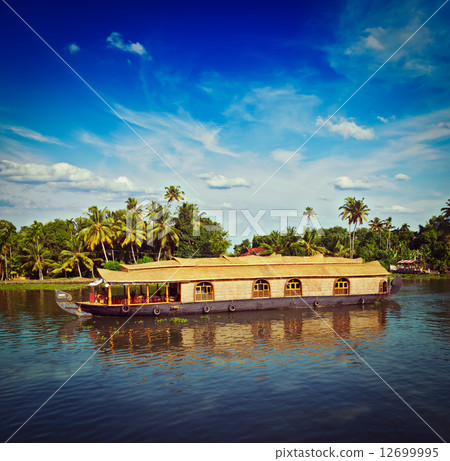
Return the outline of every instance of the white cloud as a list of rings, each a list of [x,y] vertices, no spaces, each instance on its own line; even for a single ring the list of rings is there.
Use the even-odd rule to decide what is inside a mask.
[[[112,32],[108,38],[106,39],[110,46],[119,49],[123,51],[132,53],[137,54],[148,59],[153,59],[148,54],[146,50],[143,45],[138,42],[134,43],[131,42],[125,43],[120,33],[116,32]]]
[[[248,187],[252,184],[245,179],[240,177],[232,178],[228,178],[222,175],[217,175],[207,180],[208,188],[217,189],[229,189],[235,187]]]
[[[411,179],[410,177],[404,174],[400,173],[396,175],[395,174],[395,179],[401,181],[406,181]]]
[[[66,163],[57,163],[52,165],[48,165],[31,163],[19,163],[7,160],[0,160],[0,178],[11,182],[29,184],[44,184],[66,188],[83,188],[93,190],[99,190],[126,191],[139,190],[128,177],[123,176],[113,179],[108,179],[98,176],[88,169],[82,168]]]
[[[319,116],[316,120],[316,126],[322,126],[325,122],[325,127],[331,132],[337,133],[341,135],[346,139],[349,137],[352,137],[358,140],[370,140],[375,137],[373,129],[369,128],[365,128],[357,125],[355,122],[346,120],[342,118],[340,120],[338,123],[333,123],[330,121],[327,122]]]
[[[239,100],[230,105],[224,114],[230,117],[236,117],[241,120],[264,126],[265,131],[268,125],[272,130],[277,132],[286,130],[298,133],[308,132],[312,126],[312,114],[317,106],[321,103],[321,99],[317,95],[299,93],[296,88],[289,86],[275,88],[271,87],[255,88],[246,94]]]
[[[396,214],[413,214],[422,212],[424,210],[419,209],[417,210],[410,208],[398,205],[394,205],[392,206],[383,208],[383,211]]]
[[[333,180],[331,183],[336,189],[341,190],[366,190],[371,189],[375,187],[375,185],[369,183],[367,178],[361,179],[352,179],[347,176],[342,176]]]
[[[381,116],[377,116],[377,119],[384,123],[388,123],[389,121],[388,119]]]
[[[290,160],[294,160],[294,158],[299,159],[300,157],[300,153],[298,152],[294,155],[295,151],[291,151],[283,149],[276,149],[271,152],[271,154],[272,158],[281,163],[284,163]]]
[[[353,44],[345,50],[345,55],[360,55],[365,53],[369,50],[374,50],[379,51],[385,48],[382,44],[386,37],[386,30],[381,27],[375,28],[369,28],[365,29],[364,33],[365,35],[360,36],[359,41]]]
[[[61,145],[66,145],[56,138],[43,135],[37,132],[24,127],[13,126],[9,125],[0,125],[0,129],[10,131],[19,136],[36,141],[54,144]]]
[[[384,47],[380,42],[374,35],[371,34],[365,38],[365,44],[367,48],[376,49],[376,50],[380,50],[384,49]]]
[[[187,143],[200,143],[207,151],[233,157],[240,157],[240,155],[220,145],[220,134],[223,129],[212,124],[206,124],[194,119],[187,113],[181,110],[179,114],[164,114],[139,112],[133,111],[123,108],[118,108],[119,112],[123,118],[132,123],[156,133],[164,142],[173,144],[182,142]]]
[[[70,43],[72,44],[68,45],[69,52],[72,54],[76,54],[80,51],[80,47],[75,43]]]
[[[204,173],[200,173],[195,175],[197,178],[202,179],[210,179],[216,175],[212,172],[206,172]]]

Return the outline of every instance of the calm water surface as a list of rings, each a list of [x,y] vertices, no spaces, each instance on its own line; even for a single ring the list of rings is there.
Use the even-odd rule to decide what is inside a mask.
[[[135,317],[99,352],[14,436],[13,442],[440,442],[439,438],[343,343],[339,336],[355,349],[417,412],[445,441],[450,441],[450,372],[450,323],[449,280],[406,281],[401,292],[391,300],[376,306],[317,310],[326,322],[307,309],[187,317],[188,323],[179,324]],[[57,308],[52,291],[0,291],[0,435],[3,442],[87,360],[120,325],[120,319],[111,318],[75,319]],[[72,291],[75,300],[87,295],[87,291]]]

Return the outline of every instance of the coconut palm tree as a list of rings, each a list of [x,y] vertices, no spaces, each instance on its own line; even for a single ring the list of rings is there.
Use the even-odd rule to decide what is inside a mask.
[[[108,261],[107,252],[106,254],[105,243],[106,243],[112,246],[114,236],[113,223],[113,219],[109,217],[107,208],[100,210],[95,206],[91,206],[88,210],[86,218],[87,226],[80,231],[80,235],[84,238],[84,241],[88,249],[92,251],[99,245],[101,244],[106,261]]]
[[[364,198],[357,200],[353,197],[347,197],[343,206],[338,208],[343,210],[340,214],[343,220],[348,220],[349,224],[350,246],[350,257],[353,258],[354,252],[354,246],[356,230],[358,224],[362,224],[364,219],[367,223],[367,216],[370,209],[364,203]],[[351,231],[351,227],[352,223],[354,226],[353,231]]]
[[[78,270],[79,277],[82,277],[80,266],[81,263],[87,268],[92,271],[94,264],[92,260],[89,256],[89,252],[84,251],[84,246],[81,236],[76,236],[78,237],[73,237],[69,240],[65,241],[65,245],[67,249],[61,251],[60,255],[63,260],[63,263],[61,267],[63,270],[71,272],[76,266]]]
[[[166,193],[164,197],[164,199],[168,200],[168,204],[175,200],[178,202],[184,200],[184,196],[181,194],[185,194],[185,192],[180,190],[180,186],[168,186],[170,187],[165,187]]]
[[[1,280],[8,280],[8,255],[10,251],[9,247],[6,244],[2,246],[1,251],[0,262],[2,262],[1,266]],[[4,271],[3,268],[3,261],[4,263]]]
[[[324,247],[320,245],[320,237],[315,229],[311,231],[306,231],[303,237],[298,241],[296,245],[304,250],[306,254],[306,256],[310,256],[318,254],[325,254],[329,251]]]
[[[157,260],[159,261],[162,253],[169,257],[172,257],[172,249],[177,248],[179,244],[180,231],[175,227],[175,223],[168,207],[161,208],[156,211],[151,206],[149,217],[151,218],[147,224],[147,243],[152,246],[155,242],[159,242],[159,250]]]
[[[350,252],[350,249],[343,244],[340,239],[338,235],[333,235],[328,245],[327,246],[328,253],[333,256],[338,257],[348,257]]]
[[[261,244],[261,248],[265,249],[264,253],[261,254],[265,256],[273,254],[284,254],[285,244],[283,236],[279,231],[273,230],[268,236],[268,241]]]
[[[307,224],[305,227],[305,231],[310,231],[312,230],[311,223],[311,219],[315,217],[316,217],[315,213],[312,207],[306,207],[306,209],[304,213],[303,212],[303,216],[306,216]]]
[[[360,200],[356,200],[353,204],[351,215],[351,220],[354,225],[352,239],[352,258],[354,253],[354,248],[356,229],[358,225],[362,225],[363,221],[369,222],[366,217],[370,210],[366,204],[364,204],[364,197]]]
[[[1,255],[1,259],[4,263],[4,270],[2,270],[2,275],[1,280],[5,279],[8,280],[8,256],[11,257],[14,235],[16,229],[14,225],[8,221],[4,220],[0,220],[0,237]]]
[[[393,227],[392,224],[392,217],[389,217],[389,218],[385,220],[383,224],[384,226],[384,228],[387,232],[387,250],[391,249],[390,248],[390,232]]]
[[[441,208],[441,211],[445,219],[445,220],[450,221],[450,200],[447,200],[446,205],[445,207]]]
[[[135,251],[135,245],[138,252],[138,247],[141,247],[145,239],[145,223],[143,217],[143,210],[142,205],[138,205],[138,199],[129,197],[126,202],[127,209],[125,222],[121,221],[119,235],[124,236],[121,246],[130,245],[131,250],[134,263],[137,262]]]
[[[377,232],[380,235],[384,229],[384,221],[377,217],[376,217],[369,221],[369,231],[373,232]],[[378,246],[380,249],[380,241],[378,241]]]
[[[354,197],[346,197],[345,201],[343,206],[339,207],[339,210],[343,210],[340,214],[341,218],[343,221],[347,220],[349,225],[349,238],[350,254],[350,258],[354,257],[353,256],[352,240],[351,235],[352,213],[353,207],[356,200]]]
[[[25,261],[22,265],[23,269],[30,270],[33,272],[38,271],[40,280],[43,280],[43,270],[47,267],[51,267],[54,263],[54,261],[50,259],[51,255],[50,251],[42,246],[38,239],[35,243],[31,243],[23,249],[24,253],[20,258]]]
[[[131,250],[134,263],[138,262],[137,261],[134,247],[141,247],[145,239],[145,223],[135,215],[131,218],[127,218],[126,223],[122,222],[122,227],[120,235],[124,236],[121,246],[123,247],[127,245],[130,245]]]
[[[369,221],[369,230],[373,232],[380,232],[383,230],[383,226],[384,224],[382,220],[380,218],[376,217]]]

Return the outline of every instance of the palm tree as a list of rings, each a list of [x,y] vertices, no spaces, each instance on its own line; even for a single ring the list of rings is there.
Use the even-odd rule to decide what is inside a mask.
[[[4,271],[2,266],[2,269],[1,280],[8,280],[8,255],[10,250],[9,249],[7,244],[6,244],[2,246],[1,253],[1,258],[4,262]]]
[[[4,272],[2,269],[2,280],[4,279],[8,280],[8,254],[11,258],[12,247],[14,238],[15,226],[11,223],[5,220],[0,220],[0,236],[1,254],[1,258],[4,262]]]
[[[328,245],[327,246],[328,253],[336,257],[348,257],[349,255],[350,249],[344,245],[341,241],[339,236],[337,235],[333,235]]]
[[[384,221],[384,228],[387,232],[388,233],[387,238],[387,250],[391,249],[390,248],[390,232],[393,227],[392,224],[392,217],[390,217]]]
[[[384,224],[383,222],[380,218],[376,217],[369,221],[369,226],[370,226],[369,230],[373,232],[380,232],[383,230],[383,226]]]
[[[159,262],[162,252],[167,256],[171,257],[173,248],[177,248],[179,244],[180,231],[175,226],[175,224],[169,209],[166,207],[158,209],[153,207],[151,207],[149,214],[150,220],[147,225],[147,244],[152,245],[157,239],[159,242],[159,250],[157,260]]]
[[[78,237],[73,237],[69,240],[64,243],[68,250],[62,250],[60,255],[64,261],[61,267],[66,271],[72,271],[76,265],[78,271],[79,277],[82,277],[80,266],[80,263],[92,271],[94,264],[92,260],[89,256],[89,252],[83,251],[84,247],[81,237],[77,236]]]
[[[282,234],[278,231],[273,230],[268,236],[268,241],[261,244],[261,248],[265,249],[264,253],[261,254],[265,256],[273,254],[283,254],[284,250],[284,245],[283,238]]]
[[[142,205],[138,205],[138,199],[129,197],[126,202],[127,207],[126,222],[121,222],[120,235],[125,235],[125,239],[121,242],[122,247],[129,244],[131,248],[132,256],[135,264],[137,261],[135,253],[134,246],[141,247],[143,242],[145,239],[145,223],[142,216]]]
[[[356,229],[358,225],[362,225],[363,221],[368,222],[366,217],[370,210],[366,204],[364,204],[364,197],[360,200],[356,200],[353,205],[352,214],[351,212],[352,220],[354,226],[352,240],[352,258],[354,253],[354,248]]]
[[[369,221],[369,231],[373,232],[377,232],[379,235],[384,229],[384,221],[377,217],[376,217]],[[378,241],[378,246],[380,249],[380,241]]]
[[[180,186],[168,186],[170,187],[165,187],[166,193],[163,199],[167,199],[169,205],[174,199],[178,202],[184,200],[184,196],[181,194],[185,194],[185,192],[180,190]]]
[[[344,205],[339,208],[343,210],[339,216],[342,216],[342,220],[348,220],[349,224],[350,246],[350,257],[353,258],[354,252],[354,246],[356,230],[358,224],[362,224],[363,220],[367,222],[366,216],[370,210],[364,203],[364,198],[357,200],[353,197],[346,197]],[[354,224],[353,230],[351,233],[351,225]]]
[[[80,231],[80,235],[83,236],[85,244],[89,250],[93,251],[99,244],[102,247],[106,262],[108,259],[104,244],[106,243],[112,246],[114,236],[113,223],[113,219],[107,216],[108,212],[107,208],[100,210],[95,206],[93,206],[88,209],[87,218],[86,217],[88,226]]]
[[[43,280],[43,271],[45,267],[49,267],[53,265],[54,261],[50,259],[51,255],[50,251],[42,246],[38,240],[36,240],[36,244],[31,244],[27,247],[24,248],[24,254],[20,257],[26,262],[21,266],[25,269],[33,271],[38,271],[40,280]]]
[[[441,210],[445,220],[450,221],[450,200],[447,200],[446,205],[445,207],[441,208]]]
[[[305,250],[306,256],[310,256],[318,254],[324,254],[328,252],[326,248],[320,245],[320,237],[315,229],[311,231],[306,231],[303,237],[297,242],[297,246]]]
[[[343,221],[348,220],[349,226],[349,238],[350,254],[350,258],[354,257],[353,256],[353,252],[351,235],[352,213],[353,207],[356,200],[354,197],[346,197],[344,205],[338,208],[343,210],[340,214],[341,218]]]
[[[312,207],[306,207],[306,209],[304,213],[303,212],[303,216],[306,216],[307,221],[307,225],[305,227],[305,231],[307,232],[312,230],[311,223],[311,219],[315,217],[316,216],[314,211]]]
[[[130,244],[133,260],[135,264],[137,261],[135,253],[134,246],[141,247],[143,242],[145,239],[145,223],[135,215],[131,218],[127,218],[126,222],[122,224],[121,235],[125,235],[125,237],[121,244],[122,248],[123,247]]]

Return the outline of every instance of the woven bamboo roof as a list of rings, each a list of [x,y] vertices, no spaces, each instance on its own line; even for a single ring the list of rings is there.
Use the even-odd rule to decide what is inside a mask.
[[[344,277],[383,276],[389,274],[378,261],[363,263],[362,259],[330,258],[319,255],[308,257],[284,256],[274,255],[266,257],[255,256],[237,257],[201,258],[193,259],[175,258],[171,260],[135,265],[121,265],[121,271],[112,271],[104,269],[99,269],[100,276],[107,282],[115,284],[179,282],[256,279],[262,278],[269,279],[279,278]]]

